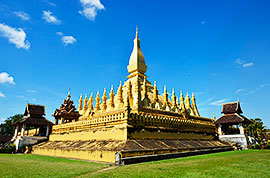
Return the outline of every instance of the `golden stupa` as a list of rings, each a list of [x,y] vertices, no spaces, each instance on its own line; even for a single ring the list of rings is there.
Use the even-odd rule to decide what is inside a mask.
[[[93,94],[88,98],[86,94],[84,100],[81,94],[77,111],[71,106],[73,103],[70,99],[70,93],[55,115],[55,124],[53,127],[48,141],[40,144],[33,147],[33,153],[37,154],[53,156],[74,158],[113,163],[128,163],[141,161],[161,159],[181,156],[182,153],[188,153],[200,150],[227,150],[232,148],[228,145],[215,139],[217,134],[214,120],[209,118],[201,117],[197,108],[194,93],[190,99],[188,94],[184,97],[182,91],[178,100],[173,89],[171,99],[168,98],[168,93],[164,85],[164,92],[161,96],[154,81],[154,85],[148,80],[146,74],[147,68],[143,54],[140,47],[140,41],[138,35],[138,31],[136,28],[136,36],[134,40],[134,45],[127,68],[129,73],[126,80],[123,85],[120,83],[115,96],[113,86],[112,86],[108,96],[105,88],[101,98],[98,90],[94,102]]]

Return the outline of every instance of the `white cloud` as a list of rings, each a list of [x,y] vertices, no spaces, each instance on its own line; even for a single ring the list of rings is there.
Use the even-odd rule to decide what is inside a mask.
[[[26,40],[26,33],[22,30],[24,29],[18,28],[13,28],[7,25],[3,24],[0,23],[0,32],[1,36],[2,36],[8,39],[10,43],[11,43],[15,44],[16,48],[20,48],[29,49],[30,47],[30,42]]]
[[[220,99],[222,100],[218,100],[210,103],[210,105],[219,106],[223,105],[221,104],[227,101],[229,99]]]
[[[79,0],[83,8],[83,10],[78,12],[80,13],[80,14],[84,16],[89,20],[95,20],[96,14],[97,16],[97,11],[100,10],[104,10],[105,8],[103,4],[101,4],[100,0]]]
[[[6,97],[0,90],[0,97],[5,98]]]
[[[240,65],[242,65],[244,62],[240,60],[242,59],[238,58],[235,60],[235,64],[236,63]]]
[[[17,84],[14,82],[14,78],[7,73],[6,72],[2,72],[1,74],[0,72],[0,83],[6,83],[15,84],[13,85]]]
[[[76,42],[76,39],[72,36],[63,36],[62,39],[62,41],[66,47],[68,44],[72,44]]]
[[[26,21],[30,20],[30,16],[26,13],[22,11],[15,11],[14,14],[21,19],[25,21]]]
[[[31,93],[35,93],[37,91],[30,89],[28,89],[27,92]]]
[[[51,2],[48,0],[43,0],[43,2],[51,6],[54,6],[55,8],[56,4],[52,2]]]
[[[63,36],[63,32],[56,32],[57,35],[62,36]]]
[[[270,86],[270,83],[264,83],[266,84],[261,84],[259,87],[244,94],[244,95],[248,95],[253,94],[264,88],[268,86]]]
[[[237,67],[244,67],[242,68],[250,67],[254,65],[254,63],[252,62],[247,63],[243,61],[239,58],[238,57],[235,61],[235,64],[236,62],[239,66]]]
[[[234,92],[237,94],[242,92],[246,90],[242,88],[238,89]]]
[[[16,97],[20,98],[24,98],[24,96],[20,95]]]
[[[31,100],[34,102],[38,101],[34,98]]]
[[[255,64],[252,62],[248,63],[243,64],[243,66],[244,68],[253,66]]]
[[[56,16],[53,16],[51,11],[43,11],[43,15],[42,18],[48,23],[53,24],[57,24],[57,25],[61,24],[61,21],[59,19],[58,20]]]

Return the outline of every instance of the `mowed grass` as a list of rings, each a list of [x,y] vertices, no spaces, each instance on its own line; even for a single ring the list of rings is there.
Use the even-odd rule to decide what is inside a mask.
[[[235,151],[211,154],[188,157],[136,164],[114,167],[108,164],[95,163],[76,160],[72,160],[61,158],[57,158],[34,155],[14,155],[0,154],[0,177],[13,177],[11,178],[20,177],[79,177],[84,178],[89,177],[93,178],[97,177],[99,178],[104,177],[128,178],[139,177],[147,178],[180,177],[200,178],[211,177],[215,178],[234,177],[241,178],[258,177],[263,178],[265,177],[270,178],[270,150],[246,150],[244,151]],[[101,171],[107,168],[114,168],[103,171]]]
[[[247,150],[245,151],[235,151],[211,154],[182,158],[172,159],[138,164],[122,166],[108,171],[98,173],[91,176],[91,178],[98,177],[104,177],[108,178],[112,177],[123,178],[129,177],[130,178],[140,177],[147,178],[163,178],[167,177],[176,178],[180,177],[183,178],[222,178],[226,177],[233,178],[270,178],[270,150]]]
[[[65,178],[74,177],[96,171],[110,166],[111,165],[82,161],[78,160],[74,160],[62,158],[49,157],[45,156],[31,155],[26,155],[18,154],[14,155],[8,154],[0,154],[0,178],[39,178],[43,177],[50,178]]]

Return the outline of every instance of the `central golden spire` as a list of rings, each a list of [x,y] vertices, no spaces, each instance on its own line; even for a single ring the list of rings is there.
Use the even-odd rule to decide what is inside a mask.
[[[140,48],[140,39],[138,37],[138,29],[136,26],[136,37],[135,35],[133,50],[130,57],[129,61],[129,65],[127,66],[128,72],[131,74],[127,77],[130,78],[140,75],[139,76],[144,78],[145,77],[144,73],[145,73],[147,69],[147,65],[146,67],[145,62],[143,54]]]

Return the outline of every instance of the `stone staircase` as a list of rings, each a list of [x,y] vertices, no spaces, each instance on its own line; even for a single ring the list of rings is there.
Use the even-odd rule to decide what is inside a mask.
[[[48,138],[47,137],[33,136],[19,136],[15,139],[14,143],[16,146],[16,150],[18,150],[19,149],[21,145],[32,146],[34,145],[48,140]]]

